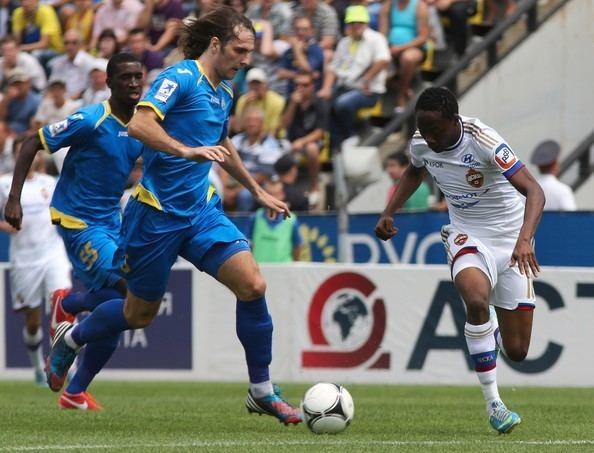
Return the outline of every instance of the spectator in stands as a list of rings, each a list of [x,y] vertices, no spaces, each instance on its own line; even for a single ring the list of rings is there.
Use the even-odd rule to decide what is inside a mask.
[[[39,4],[39,0],[21,0],[21,6],[15,9],[12,16],[12,25],[14,34],[20,44],[20,50],[32,53],[40,62],[43,66],[51,58],[64,50],[61,27],[58,17],[53,7],[47,4]]]
[[[19,51],[16,39],[13,36],[9,35],[3,38],[0,44],[2,55],[0,58],[0,83],[3,89],[6,85],[6,74],[18,67],[22,69],[29,75],[33,89],[39,92],[43,91],[47,85],[47,81],[45,72],[38,60],[27,52]]]
[[[552,140],[546,140],[538,145],[534,150],[531,157],[531,163],[538,166],[540,174],[537,179],[545,195],[546,200],[544,210],[573,211],[577,210],[576,200],[571,187],[563,183],[557,178],[560,168],[558,160],[561,150],[559,143]]]
[[[255,260],[259,263],[283,263],[299,261],[303,241],[299,229],[299,222],[295,213],[285,219],[279,217],[272,219],[267,215],[265,208],[260,207],[250,219],[247,229],[246,235],[250,240]],[[280,200],[285,200],[285,196],[282,182],[278,180],[265,182],[263,188],[271,195]]]
[[[120,52],[121,47],[117,40],[115,33],[112,29],[109,28],[102,31],[99,35],[97,39],[97,43],[95,49],[95,56],[98,58],[102,58],[108,61],[111,57]]]
[[[309,201],[303,190],[297,185],[298,173],[298,166],[296,161],[292,154],[288,153],[280,157],[274,165],[274,169],[283,186],[285,197],[285,201],[291,210],[294,211],[305,212],[309,210]]]
[[[134,28],[143,9],[142,3],[138,0],[106,0],[98,9],[95,15],[93,30],[92,48],[95,48],[99,37],[105,29],[113,29],[118,43],[123,46],[126,43],[129,31]],[[104,54],[102,58],[107,58]]]
[[[289,147],[287,142],[283,140],[279,141],[271,134],[265,130],[265,113],[262,109],[255,107],[249,107],[244,111],[243,122],[245,127],[245,131],[232,137],[232,142],[238,151],[242,161],[246,168],[258,183],[262,184],[271,178],[274,174],[274,165],[281,155],[289,151]],[[252,195],[247,189],[242,189],[239,194],[237,201],[237,209],[240,211],[252,211],[255,206],[255,201]]]
[[[7,122],[11,130],[17,134],[21,134],[30,130],[31,121],[36,112],[41,100],[41,95],[31,89],[30,76],[21,68],[17,67],[9,73],[7,80],[8,86],[3,98],[0,102],[0,119]]]
[[[323,50],[317,43],[313,37],[313,28],[310,17],[305,16],[296,16],[293,23],[293,28],[295,35],[290,38],[291,47],[283,54],[279,66],[277,78],[288,80],[287,90],[287,97],[290,96],[294,88],[293,80],[297,74],[304,72],[311,73],[315,82],[316,91],[320,89],[323,75],[324,57]]]
[[[262,1],[252,3],[247,9],[246,16],[254,21],[257,20],[265,20],[271,23],[273,31],[273,39],[287,39],[292,33],[291,26],[291,22],[293,14],[290,3],[279,0],[260,0]]]
[[[188,20],[192,20],[210,11],[223,4],[223,0],[195,0],[195,7],[184,19],[184,21]]]
[[[255,35],[254,50],[252,54],[251,66],[263,69],[266,74],[268,88],[284,96],[286,95],[286,81],[278,78],[278,71],[280,67],[280,58],[290,46],[287,41],[278,40],[274,40],[272,26],[270,22],[260,19],[252,21],[255,31]]]
[[[127,44],[127,51],[140,60],[147,72],[149,72],[155,69],[163,68],[164,64],[162,55],[161,53],[150,49],[150,43],[147,35],[143,28],[138,27],[131,30],[129,33]]]
[[[0,120],[0,175],[3,174],[12,172],[14,168],[15,162],[13,154],[13,146],[15,141],[15,137],[5,121]]]
[[[386,78],[390,55],[387,41],[384,35],[367,27],[369,20],[369,13],[364,5],[356,5],[346,8],[345,23],[349,28],[349,35],[340,40],[329,68],[325,69],[323,86],[317,95],[325,99],[333,99],[331,112],[330,127],[333,148],[339,148],[343,140],[354,134],[354,124],[357,110],[364,107],[372,107],[386,90]]]
[[[476,13],[476,0],[423,0],[429,5],[435,5],[442,17],[446,17],[450,23],[444,29],[451,39],[454,50],[458,56],[462,56],[466,50],[469,32],[468,19]]]
[[[320,0],[300,0],[299,4],[294,13],[298,16],[308,16],[312,22],[314,30],[314,37],[326,54],[326,60],[328,61],[332,54],[336,44],[336,40],[339,35],[339,23],[338,16],[334,8],[325,2]]]
[[[32,129],[37,130],[47,124],[54,123],[62,120],[81,107],[81,101],[72,99],[67,96],[66,82],[60,79],[52,79],[49,83],[45,94],[36,112],[32,122]]]
[[[82,39],[78,30],[73,29],[66,32],[64,36],[64,42],[66,50],[64,54],[55,57],[48,62],[48,67],[50,70],[50,79],[58,79],[66,82],[66,93],[69,98],[78,100],[89,85],[89,73],[93,66],[95,58],[86,51],[82,49]]]
[[[310,73],[300,73],[294,79],[296,87],[289,100],[283,116],[283,127],[287,133],[287,138],[291,144],[291,153],[304,155],[307,161],[309,183],[308,188],[308,197],[311,209],[318,206],[320,199],[318,188],[318,176],[321,168],[320,153],[324,145],[324,135],[327,128],[329,112],[327,102],[315,96],[313,77]]]
[[[16,6],[14,0],[0,0],[0,39],[12,34],[12,14]]]
[[[99,58],[96,58],[89,74],[89,87],[84,92],[82,96],[82,105],[84,106],[99,103],[109,99],[111,92],[107,84],[107,75],[106,71],[107,65],[107,60]]]
[[[143,9],[138,19],[137,26],[143,28],[147,33],[150,40],[151,50],[156,51],[164,51],[169,48],[175,46],[178,33],[178,28],[182,20],[185,16],[181,0],[145,0]]]
[[[89,51],[91,44],[94,15],[93,0],[74,0],[71,13],[65,21],[64,31],[66,32],[70,30],[76,30],[80,33],[82,44],[82,48]]]
[[[405,152],[401,151],[390,155],[386,160],[385,165],[386,171],[393,185],[389,188],[386,203],[390,200],[396,191],[401,178],[404,172],[409,165],[410,161]],[[412,195],[408,199],[403,206],[402,211],[423,211],[430,209],[430,201],[431,191],[429,186],[424,180]]]
[[[390,54],[398,69],[397,82],[397,93],[395,113],[402,113],[413,94],[412,83],[417,70],[425,59],[426,54],[425,45],[429,37],[428,12],[426,0],[384,0],[380,17],[380,31],[387,37],[390,48]]]
[[[265,71],[259,67],[254,67],[247,72],[246,79],[248,86],[248,91],[238,99],[233,122],[233,129],[238,132],[243,130],[243,113],[250,107],[256,107],[264,111],[265,116],[264,121],[264,130],[266,134],[271,134],[277,137],[281,124],[282,114],[285,104],[285,100],[280,94],[268,89],[267,77]]]

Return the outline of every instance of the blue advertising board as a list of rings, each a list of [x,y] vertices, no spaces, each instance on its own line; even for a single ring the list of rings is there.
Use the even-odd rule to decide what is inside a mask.
[[[439,232],[441,225],[448,223],[447,213],[426,212],[428,213],[403,213],[397,215],[395,223],[400,232],[388,243],[376,239],[373,231],[379,215],[373,214],[364,214],[350,215],[349,220],[347,241],[351,262],[359,263],[446,264],[446,257],[439,241]],[[594,212],[586,211],[576,212],[544,212],[536,236],[536,246],[537,256],[541,265],[556,266],[594,266]],[[335,262],[338,258],[338,227],[337,216],[333,213],[319,215],[298,214],[305,247],[304,260],[318,262]],[[8,235],[0,232],[0,261],[8,261]],[[232,216],[231,218],[241,230],[245,232],[249,216]]]
[[[130,330],[122,334],[119,346],[107,365],[106,369],[145,369],[192,370],[192,298],[192,274],[190,270],[173,270],[170,276],[167,290],[157,316],[150,326],[144,329]],[[6,357],[6,368],[25,368],[30,366],[22,337],[22,332],[24,321],[23,315],[12,310],[10,285],[5,284],[5,322],[4,341]],[[44,332],[47,338],[48,316],[43,316]],[[49,340],[44,341],[45,354],[47,354]],[[5,271],[5,282],[9,281],[7,271]]]
[[[391,241],[383,242],[375,237],[374,228],[378,218],[376,214],[350,215],[346,238],[349,261],[356,263],[446,264],[446,256],[440,241],[439,233],[442,225],[449,222],[447,213],[403,213],[396,216],[395,225],[399,228],[399,232]],[[536,252],[541,265],[550,266],[594,266],[594,212],[578,211],[580,212],[544,212],[536,236]],[[338,241],[337,218],[334,214],[320,215],[300,215],[298,217],[306,251],[305,259],[318,262],[335,262],[338,257]],[[248,217],[234,215],[233,220],[243,232],[248,222]]]

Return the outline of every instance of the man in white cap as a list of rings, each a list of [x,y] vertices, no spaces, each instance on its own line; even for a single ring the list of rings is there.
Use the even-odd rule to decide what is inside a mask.
[[[265,71],[261,68],[257,67],[253,67],[246,73],[246,81],[248,85],[248,91],[237,100],[233,129],[237,132],[243,131],[243,114],[249,106],[263,110],[265,115],[264,122],[264,132],[276,136],[281,125],[282,114],[285,106],[285,99],[279,94],[269,89]]]
[[[577,207],[574,194],[570,186],[561,182],[557,177],[560,167],[558,159],[561,149],[558,142],[551,140],[546,140],[538,145],[534,150],[531,157],[531,164],[538,166],[539,174],[537,179],[545,194],[546,200],[544,210],[575,211]]]

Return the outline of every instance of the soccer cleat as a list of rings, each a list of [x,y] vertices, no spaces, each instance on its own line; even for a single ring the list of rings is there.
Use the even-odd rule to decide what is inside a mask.
[[[251,390],[248,391],[248,395],[245,404],[249,413],[256,413],[260,415],[269,415],[277,418],[282,423],[286,425],[293,424],[297,424],[302,421],[300,411],[283,399],[279,388],[275,384],[274,389],[274,393],[261,398],[256,398],[252,395]]]
[[[57,392],[61,389],[66,379],[69,368],[73,363],[78,353],[79,352],[65,343],[65,334],[74,326],[68,322],[62,322],[57,326],[49,355],[46,360],[45,372],[48,385],[52,391]]]
[[[71,289],[58,289],[53,292],[51,296],[51,313],[49,329],[49,334],[51,339],[53,339],[57,327],[61,322],[65,322],[74,323],[75,319],[75,315],[68,313],[63,309],[62,304],[63,299],[70,293]]]
[[[93,398],[91,394],[87,392],[83,392],[75,394],[72,394],[65,391],[60,397],[58,401],[58,406],[62,409],[72,409],[77,410],[96,411],[100,411],[104,408]]]
[[[504,403],[500,400],[497,400],[490,403],[489,408],[489,422],[492,427],[500,433],[505,434],[510,433],[517,425],[521,423],[521,417],[516,413],[507,409]]]

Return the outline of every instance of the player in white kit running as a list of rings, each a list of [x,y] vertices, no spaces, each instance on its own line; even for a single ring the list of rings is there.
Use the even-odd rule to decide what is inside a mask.
[[[375,233],[381,240],[388,240],[398,232],[393,223],[393,216],[420,184],[428,171],[445,196],[451,223],[442,227],[442,236],[451,268],[452,279],[467,308],[465,336],[486,403],[489,424],[500,433],[509,433],[521,420],[518,414],[507,409],[499,397],[496,378],[496,361],[498,348],[513,361],[524,361],[529,347],[535,301],[532,280],[540,270],[533,248],[533,238],[542,213],[545,197],[540,186],[500,135],[477,119],[464,117],[458,114],[458,102],[448,89],[432,87],[424,91],[418,99],[415,110],[418,129],[412,139],[410,148],[411,162],[401,179],[399,186],[377,223]],[[489,304],[495,306],[498,320],[490,318]]]
[[[49,300],[51,293],[59,288],[71,288],[70,265],[62,241],[50,219],[49,205],[56,183],[56,179],[38,170],[43,170],[43,155],[39,154],[27,177],[23,190],[21,201],[26,220],[23,223],[21,231],[17,231],[4,220],[0,221],[0,230],[10,233],[10,285],[14,311],[24,312],[25,320],[23,338],[32,365],[35,371],[35,381],[41,385],[46,385],[42,352],[43,331],[41,327],[42,311],[42,301]],[[0,175],[0,207],[3,212],[11,186],[12,174]],[[15,161],[21,141],[16,141],[15,146]]]

